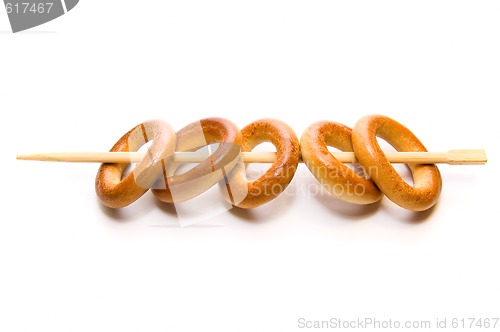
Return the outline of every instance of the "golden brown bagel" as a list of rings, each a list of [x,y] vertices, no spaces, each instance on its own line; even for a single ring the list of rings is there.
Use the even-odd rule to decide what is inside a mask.
[[[112,208],[119,208],[129,205],[143,195],[154,183],[163,172],[162,161],[167,158],[173,155],[176,142],[175,132],[165,121],[157,120],[144,122],[138,125],[125,134],[111,149],[112,152],[121,152],[136,151],[144,144],[153,139],[153,143],[145,157],[134,169],[132,172],[122,179],[123,174],[128,164],[120,163],[110,163],[102,164],[97,173],[95,184],[96,192],[101,202],[105,205]]]
[[[174,175],[180,164],[169,162],[166,166],[166,171],[163,175],[163,179],[164,189],[153,189],[153,193],[155,197],[164,202],[171,203],[186,201],[199,195],[223,179],[225,175],[233,168],[237,161],[240,153],[241,135],[237,126],[230,121],[222,118],[209,118],[194,122],[180,130],[177,134],[177,142],[176,151],[194,151],[213,143],[219,143],[217,150],[208,158],[188,171],[179,175]]]
[[[383,193],[396,204],[404,208],[415,211],[422,211],[430,208],[435,204],[441,191],[442,181],[438,168],[434,165],[408,164],[412,174],[414,185],[412,186],[405,182],[390,163],[384,154],[377,141],[377,136],[385,140],[399,151],[427,152],[426,148],[412,132],[401,124],[390,118],[380,115],[368,115],[359,120],[354,127],[352,136],[353,146],[357,159],[369,174],[372,179]]]
[[[326,146],[331,146],[337,148],[342,151],[351,152],[353,151],[351,136],[352,132],[351,128],[339,123],[327,121],[319,121],[308,127],[303,134],[300,141],[302,157],[303,160],[311,172],[322,185],[326,189],[335,196],[345,201],[356,204],[369,204],[380,200],[383,195],[373,182],[362,177],[344,164],[336,159],[330,152]]]
[[[248,152],[258,145],[265,142],[270,142],[276,147],[277,155],[275,160],[268,170],[260,177],[256,180],[248,182],[244,164],[241,160],[221,184],[226,187],[228,195],[225,195],[226,200],[235,206],[242,208],[255,208],[272,200],[281,194],[286,188],[291,181],[297,168],[300,153],[298,140],[292,129],[282,121],[274,119],[263,119],[254,122],[248,125],[241,131],[242,137],[242,152]]]
[[[339,123],[320,121],[308,127],[302,136],[300,145],[292,129],[283,122],[273,119],[265,119],[253,122],[240,131],[232,122],[219,118],[209,118],[194,122],[181,130],[176,135],[167,123],[160,121],[147,121],[135,127],[124,135],[112,148],[113,152],[135,151],[146,142],[154,140],[145,157],[129,175],[122,177],[128,163],[107,163],[100,166],[95,182],[97,195],[104,205],[114,208],[124,207],[135,201],[156,183],[153,192],[158,199],[169,203],[186,201],[202,193],[218,182],[224,193],[226,200],[235,206],[243,208],[253,208],[266,203],[280,195],[290,183],[296,171],[301,148],[304,162],[321,184],[333,194],[346,201],[358,204],[368,204],[378,201],[383,193],[401,207],[416,211],[426,210],[435,204],[441,191],[442,181],[436,165],[409,164],[415,186],[410,185],[403,180],[389,162],[377,142],[377,136],[388,141],[397,151],[426,152],[425,148],[410,130],[390,118],[378,114],[360,119],[353,130]],[[255,181],[247,181],[245,168],[240,152],[249,152],[262,142],[269,142],[276,146],[276,158],[267,172]],[[174,174],[181,164],[173,160],[174,151],[194,151],[213,143],[220,143],[216,151],[190,170],[180,175]],[[346,151],[354,151],[364,171],[372,180],[367,180],[334,158],[328,150],[327,145]]]

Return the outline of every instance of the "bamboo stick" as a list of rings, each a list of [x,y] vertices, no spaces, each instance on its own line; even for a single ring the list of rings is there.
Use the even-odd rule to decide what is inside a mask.
[[[473,150],[451,150],[447,152],[385,152],[386,156],[391,163],[416,164],[429,164],[444,163],[454,165],[481,165],[487,163],[487,158],[485,150],[479,149]],[[60,152],[56,153],[19,154],[15,158],[19,160],[30,160],[60,162],[85,162],[108,163],[122,163],[139,162],[144,158],[145,152]],[[276,152],[242,152],[243,159],[245,163],[271,163],[275,160]],[[208,157],[207,151],[197,152],[176,152],[174,161],[184,163],[199,163]],[[332,152],[333,156],[343,163],[357,163],[357,160],[353,152]]]

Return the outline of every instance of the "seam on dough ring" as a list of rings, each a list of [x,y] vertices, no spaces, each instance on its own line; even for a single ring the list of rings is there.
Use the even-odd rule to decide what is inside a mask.
[[[436,203],[442,189],[442,178],[436,165],[408,164],[412,174],[414,185],[412,186],[405,182],[390,163],[377,142],[377,136],[385,140],[398,151],[421,152],[427,152],[426,148],[410,130],[398,122],[388,117],[380,115],[368,115],[359,120],[354,127],[352,138],[354,150],[357,158],[360,163],[368,172],[370,176],[384,194],[395,203],[404,208],[415,211],[427,210]]]
[[[126,168],[130,164],[124,163],[106,163],[101,165],[97,174],[95,184],[96,192],[101,202],[105,205],[112,208],[117,208],[124,207],[134,202],[150,189],[154,183],[163,172],[163,160],[169,158],[173,155],[175,146],[176,138],[175,133],[171,126],[165,122],[160,120],[153,120],[141,123],[132,129],[119,139],[117,143],[112,147],[111,152],[122,152],[137,151],[141,146],[149,141],[153,140],[152,144],[145,156],[137,165],[132,172],[122,179],[123,174]]]
[[[307,128],[302,135],[300,141],[302,158],[311,172],[321,184],[326,189],[333,195],[347,202],[357,204],[370,204],[379,201],[383,196],[377,186],[371,181],[359,175],[347,166],[335,158],[329,150],[327,146],[331,146],[346,152],[353,152],[352,139],[352,129],[342,124],[329,121],[318,121]]]

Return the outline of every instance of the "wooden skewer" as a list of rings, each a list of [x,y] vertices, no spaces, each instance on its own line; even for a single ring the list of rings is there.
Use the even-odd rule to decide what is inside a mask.
[[[386,152],[387,157],[391,163],[418,164],[429,164],[444,163],[454,165],[481,165],[487,163],[487,158],[485,150],[479,149],[474,150],[451,150],[447,152]],[[57,153],[21,154],[15,157],[19,160],[30,160],[60,162],[86,162],[109,163],[122,163],[139,162],[144,158],[145,152],[61,152]],[[243,159],[245,163],[271,163],[275,160],[276,152],[242,152]],[[207,151],[196,152],[176,152],[174,161],[184,163],[199,163],[208,157]],[[333,152],[332,154],[340,161],[344,163],[357,163],[357,160],[353,152]]]

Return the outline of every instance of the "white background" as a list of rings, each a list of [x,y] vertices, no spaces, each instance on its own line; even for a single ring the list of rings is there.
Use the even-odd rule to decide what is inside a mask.
[[[319,320],[373,317],[382,320],[423,320],[450,319],[500,317],[499,221],[498,214],[498,123],[493,117],[500,111],[500,3],[492,1],[360,1],[340,3],[331,1],[81,1],[72,11],[58,19],[20,34],[11,34],[6,12],[0,9],[0,106],[2,121],[2,215],[0,225],[0,331],[298,331],[298,319]],[[163,118],[176,129],[206,116],[226,116],[241,127],[258,118],[273,117],[286,121],[299,134],[311,123],[325,118],[353,126],[362,115],[373,113],[386,114],[406,125],[433,151],[466,148],[486,148],[490,159],[486,166],[440,166],[444,184],[441,200],[431,212],[415,215],[384,199],[380,206],[359,208],[301,190],[248,213],[234,210],[213,219],[223,227],[175,227],[177,220],[171,209],[156,203],[150,192],[127,209],[112,212],[100,206],[93,191],[97,164],[61,164],[15,161],[16,153],[51,151],[105,151],[125,132],[146,119]],[[303,164],[291,185],[301,188],[316,182]]]

